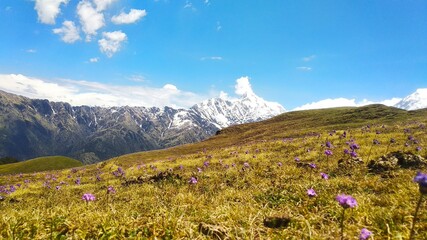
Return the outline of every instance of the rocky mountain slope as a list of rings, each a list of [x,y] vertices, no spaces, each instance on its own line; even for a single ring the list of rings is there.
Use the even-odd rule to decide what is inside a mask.
[[[213,135],[220,129],[231,125],[256,121],[272,117],[285,111],[279,104],[272,103],[265,101],[254,94],[246,95],[239,99],[233,100],[227,100],[222,98],[210,99],[189,109],[176,109],[168,107],[161,108],[153,107],[117,107],[107,108],[82,106],[78,107],[65,103],[31,99],[0,91],[0,157],[10,156],[20,159],[25,159],[48,155],[61,155],[73,157],[85,162],[95,162],[123,154],[140,151],[164,148],[199,141]]]

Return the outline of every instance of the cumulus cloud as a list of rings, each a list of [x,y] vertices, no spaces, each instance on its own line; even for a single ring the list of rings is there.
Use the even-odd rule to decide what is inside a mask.
[[[315,102],[309,103],[299,107],[298,107],[293,110],[300,110],[317,109],[330,108],[334,107],[353,106],[357,106],[355,99],[337,98],[333,99],[326,99]]]
[[[35,0],[35,5],[34,9],[37,11],[39,21],[46,24],[55,24],[55,20],[58,15],[60,12],[60,5],[62,4],[66,4],[70,1],[68,0]]]
[[[86,41],[91,41],[92,37],[96,35],[98,30],[104,26],[105,26],[104,15],[101,11],[100,13],[97,9],[96,10],[92,3],[86,0],[81,0],[83,1],[80,1],[77,7],[77,13],[79,17],[83,32],[86,34]]]
[[[388,106],[393,106],[397,104],[401,99],[402,98],[394,98],[381,101],[372,101],[365,99],[361,101],[356,101],[356,99],[338,98],[333,99],[329,98],[327,99],[321,100],[316,102],[308,103],[294,109],[292,110],[295,111],[301,110],[318,109],[328,108],[339,107],[354,107],[363,106],[371,104],[382,104]]]
[[[127,38],[126,34],[120,31],[116,31],[112,32],[103,32],[103,37],[102,39],[98,41],[101,52],[105,53],[108,57],[112,57],[114,54],[120,50],[122,42],[126,40]]]
[[[237,78],[235,88],[235,93],[240,96],[247,94],[247,95],[254,94],[252,87],[249,81],[249,77],[247,76],[243,77],[240,77],[238,80]]]
[[[108,8],[111,4],[117,1],[118,0],[93,0],[93,2],[94,2],[96,6],[96,10],[99,11],[103,11]]]
[[[131,9],[129,13],[125,13],[123,12],[118,15],[113,16],[111,20],[114,24],[129,24],[137,22],[139,20],[147,15],[146,11],[144,10],[135,9]]]
[[[60,35],[63,42],[64,41],[66,43],[73,43],[81,39],[80,37],[79,30],[74,23],[75,22],[69,21],[64,21],[61,28],[59,28],[53,29],[53,33]]]
[[[188,108],[205,99],[205,97],[194,93],[180,90],[174,85],[168,84],[160,88],[137,86],[122,86],[112,85],[94,82],[70,80],[60,80],[50,81],[42,79],[33,78],[18,74],[0,74],[0,90],[32,98],[43,99],[47,99],[51,101],[58,101],[67,102],[75,106],[85,105],[92,106],[104,106],[108,107],[115,106],[143,106],[148,107],[153,106],[162,107],[166,106]]]

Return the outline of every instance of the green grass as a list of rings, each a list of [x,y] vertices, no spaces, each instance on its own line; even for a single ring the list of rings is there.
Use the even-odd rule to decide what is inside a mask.
[[[3,174],[29,173],[45,171],[52,170],[56,170],[65,169],[69,168],[82,166],[82,163],[79,161],[71,158],[60,156],[50,156],[48,157],[43,157],[32,159],[26,161],[15,163],[0,165],[0,175]]]
[[[201,223],[219,227],[228,239],[339,239],[342,208],[335,200],[336,194],[350,194],[358,201],[358,207],[346,210],[344,239],[357,239],[362,228],[366,228],[373,232],[375,239],[408,239],[415,207],[420,195],[417,184],[412,180],[418,170],[426,173],[427,169],[399,169],[383,174],[369,173],[367,167],[368,159],[375,159],[388,152],[403,150],[427,157],[427,130],[422,124],[427,125],[426,111],[408,112],[376,105],[364,108],[343,108],[289,113],[263,122],[237,126],[223,130],[220,134],[204,142],[165,150],[127,155],[101,163],[74,169],[33,174],[2,176],[0,182],[8,188],[13,184],[21,184],[16,191],[8,195],[0,193],[6,199],[0,202],[0,238],[13,239],[213,239],[198,230]],[[342,153],[351,139],[361,146],[357,153],[363,160],[362,164],[340,166],[337,161],[350,158]],[[426,198],[424,196],[415,228],[415,239],[427,239],[427,221]],[[285,216],[292,219],[288,227],[277,229],[264,227],[263,220],[273,216]],[[303,163],[315,163],[318,167],[312,170],[296,166],[294,157],[299,157]],[[97,197],[95,201],[86,203],[81,198],[84,193],[91,193]],[[330,158],[324,155],[326,140],[334,145]],[[318,197],[308,198],[306,191],[311,187],[316,190]],[[161,180],[154,180],[160,171],[173,173]],[[126,175],[117,177],[111,174],[120,167],[124,169]],[[320,177],[320,171],[330,174],[330,180],[325,180]],[[116,194],[107,194],[107,186],[114,186]],[[188,184],[190,177],[197,177],[198,184]],[[381,145],[372,145],[373,139],[379,140]],[[397,141],[393,144],[387,144],[392,137]],[[412,135],[418,142],[407,140]],[[79,186],[74,181],[78,179],[82,182]],[[341,137],[345,130],[347,134],[346,138]],[[421,151],[416,151],[417,146],[423,147]],[[248,163],[250,167],[245,169],[244,163]],[[346,121],[350,116],[354,121]]]

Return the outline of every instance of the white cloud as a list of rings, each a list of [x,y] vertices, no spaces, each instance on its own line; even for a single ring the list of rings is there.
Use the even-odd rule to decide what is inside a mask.
[[[144,76],[140,75],[133,75],[128,78],[128,79],[134,82],[146,82],[146,80]]]
[[[94,63],[98,62],[99,60],[99,58],[97,57],[93,58],[91,58],[90,57],[89,62]]]
[[[98,41],[101,52],[105,53],[108,57],[112,57],[113,55],[114,54],[120,50],[122,42],[126,40],[127,38],[126,34],[120,31],[115,31],[113,32],[103,32],[103,37],[102,39]]]
[[[307,67],[303,66],[304,67],[297,67],[297,70],[302,71],[303,71],[307,72],[312,70],[312,68],[311,67]]]
[[[381,101],[372,101],[365,99],[361,101],[357,102],[356,99],[338,98],[332,99],[328,98],[330,99],[326,99],[315,102],[305,104],[301,106],[294,109],[292,110],[295,111],[301,110],[318,109],[328,108],[339,107],[354,107],[363,106],[371,104],[382,104],[388,106],[393,106],[398,103],[401,99],[402,98],[394,98]]]
[[[217,20],[216,29],[217,31],[221,31],[222,27],[221,23],[218,21]]]
[[[108,8],[111,4],[117,1],[118,0],[93,0],[93,2],[94,2],[96,6],[96,10],[99,11],[103,11]]]
[[[144,10],[135,9],[131,9],[129,13],[127,14],[123,12],[118,15],[113,16],[111,20],[114,24],[129,24],[137,22],[139,20],[147,15],[146,11]]]
[[[251,95],[249,94],[254,94],[250,83],[249,81],[249,77],[247,76],[243,77],[240,77],[240,78],[236,80],[235,91],[236,94],[240,96],[245,95],[243,94]]]
[[[316,55],[312,55],[310,56],[304,57],[301,59],[305,62],[308,62],[314,60],[316,57]]]
[[[148,107],[153,106],[162,107],[166,106],[188,108],[206,98],[191,92],[186,92],[178,89],[175,85],[167,84],[164,87],[158,88],[138,86],[121,86],[104,84],[95,82],[68,80],[63,80],[49,81],[25,76],[18,74],[0,74],[0,90],[32,98],[43,99],[47,99],[51,101],[57,101],[67,102],[75,106],[85,105],[92,106],[143,106]]]
[[[294,109],[295,111],[298,110],[318,109],[347,106],[357,106],[355,99],[337,98],[335,99],[327,99],[321,100],[317,102],[308,103]]]
[[[55,20],[58,15],[60,12],[60,5],[62,4],[66,4],[70,1],[68,0],[35,0],[35,6],[34,8],[37,12],[39,21],[46,24],[55,24]]]
[[[191,9],[193,11],[197,11],[197,9],[193,6],[192,2],[191,2],[187,0],[184,6],[184,9]]]
[[[97,11],[92,4],[92,3],[86,0],[81,0],[83,1],[80,1],[77,7],[77,13],[79,17],[81,25],[82,25],[82,29],[86,34],[86,41],[91,41],[92,37],[96,35],[98,30],[104,26],[105,26],[104,15],[102,12]]]
[[[169,84],[167,84],[163,86],[163,89],[170,91],[179,91],[177,87],[175,85]]]
[[[219,61],[223,59],[221,56],[213,56],[211,57],[203,57],[199,60],[205,61],[203,60],[214,60]]]
[[[53,32],[56,34],[60,35],[62,40],[63,41],[67,43],[73,43],[76,41],[81,39],[80,37],[79,30],[72,21],[64,21],[62,27],[60,28],[53,29]]]
[[[187,0],[184,6],[184,8],[192,8],[193,7],[192,3]]]
[[[394,106],[402,100],[402,98],[391,98],[393,99],[384,100],[379,103],[387,106]]]

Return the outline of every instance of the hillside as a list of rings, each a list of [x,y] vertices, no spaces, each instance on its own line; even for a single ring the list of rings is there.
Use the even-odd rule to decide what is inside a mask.
[[[219,131],[213,137],[195,144],[189,144],[161,150],[135,153],[118,157],[120,161],[133,163],[141,160],[148,161],[154,161],[160,159],[165,159],[183,154],[187,154],[205,150],[206,149],[216,149],[234,145],[240,145],[260,141],[309,136],[315,135],[323,131],[330,131],[340,129],[348,129],[362,127],[367,125],[384,124],[393,124],[415,121],[423,121],[427,116],[427,109],[409,111],[377,104],[360,107],[347,107],[313,110],[297,111],[284,113],[270,119],[253,123],[243,124],[232,126]]]
[[[32,159],[26,161],[15,163],[0,165],[0,175],[5,174],[27,173],[31,173],[45,171],[66,169],[76,167],[82,166],[82,163],[80,161],[66,157],[60,156],[52,156],[48,157],[43,157]]]
[[[20,160],[49,155],[59,155],[72,157],[86,163],[95,163],[112,157],[134,152],[165,148],[200,141],[214,135],[216,131],[231,124],[244,123],[263,120],[281,113],[285,110],[279,105],[268,102],[258,97],[254,94],[232,101],[219,98],[212,99],[188,109],[177,109],[170,107],[108,107],[71,106],[69,103],[32,99],[0,91],[0,157],[13,157]]]
[[[427,173],[427,110],[406,111],[379,105],[357,108],[341,108],[287,113],[265,121],[226,128],[213,137],[205,141],[162,150],[125,155],[100,163],[77,168],[42,173],[5,176],[0,176],[0,208],[2,212],[0,219],[0,238],[37,239],[53,238],[58,239],[359,239],[360,234],[369,231],[373,235],[368,239],[427,239],[427,224],[426,197],[420,193],[424,190],[413,179],[419,171]]]

